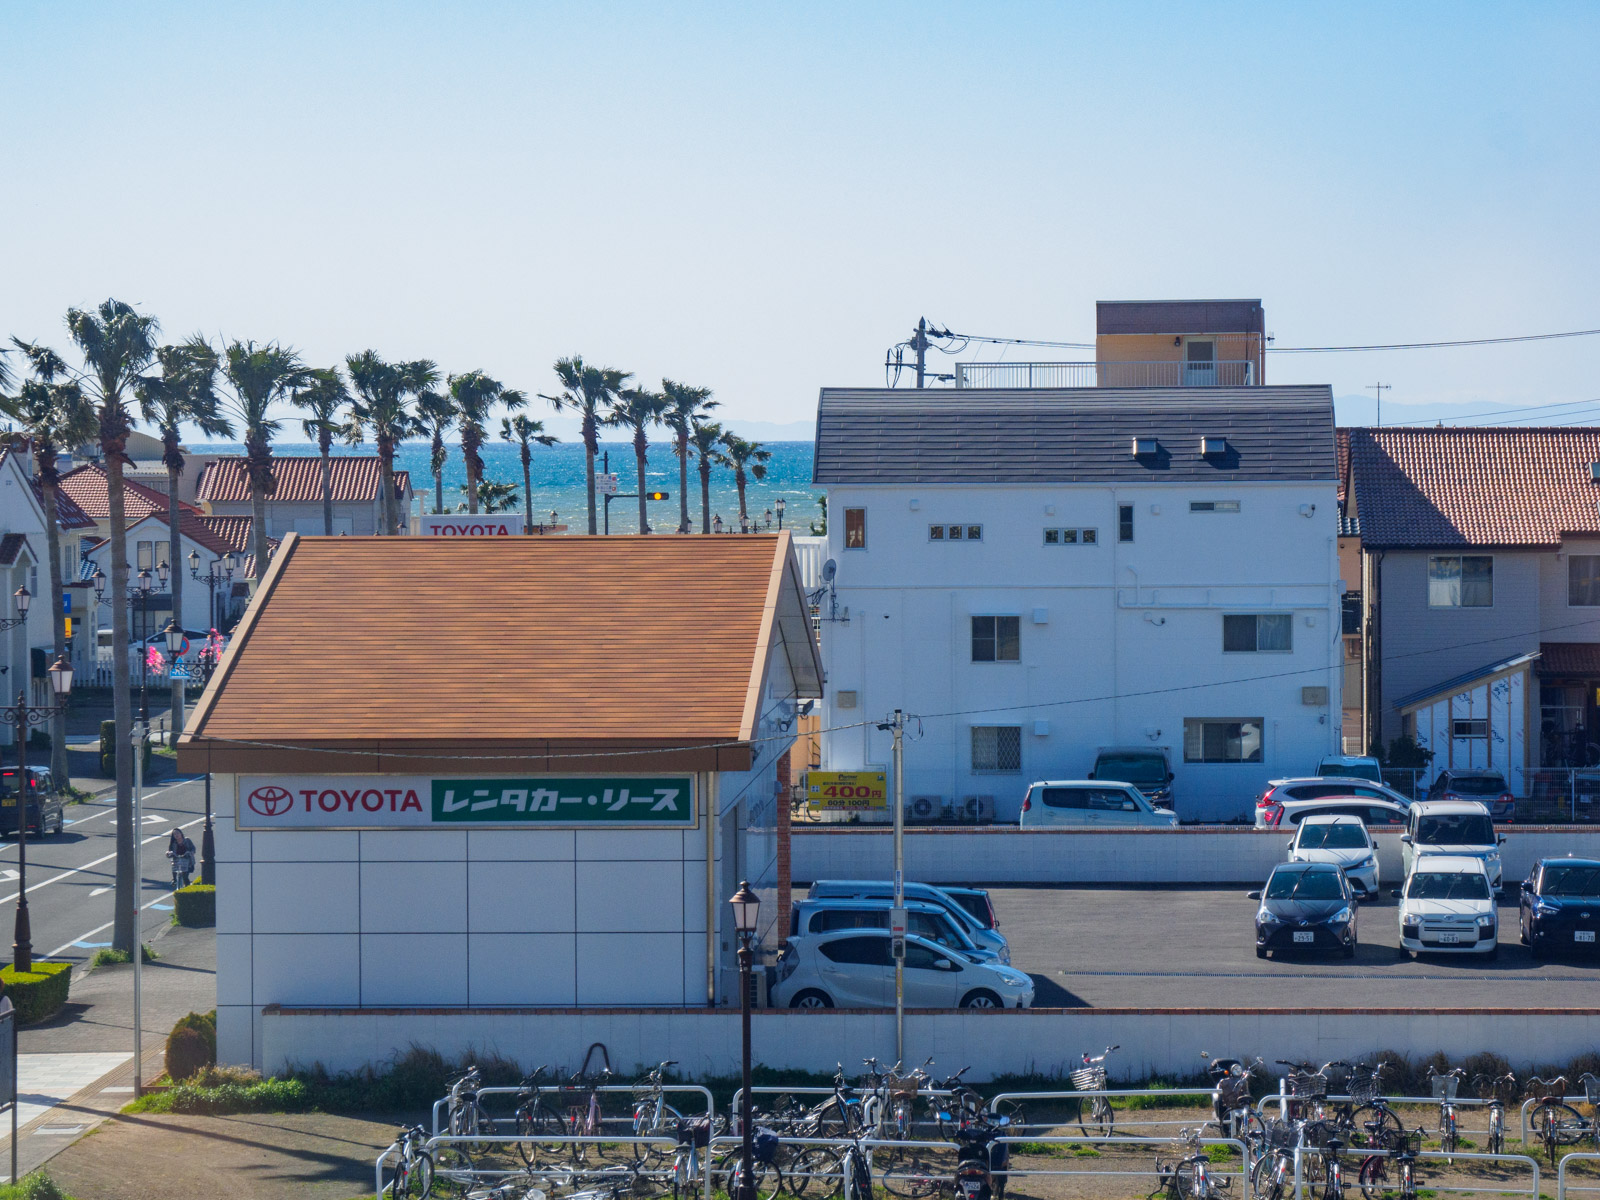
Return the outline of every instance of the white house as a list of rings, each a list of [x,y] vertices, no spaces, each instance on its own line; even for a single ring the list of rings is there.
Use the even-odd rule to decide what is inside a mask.
[[[905,792],[961,805],[967,797],[991,797],[996,820],[1015,821],[1030,780],[1085,777],[1102,746],[1166,747],[1174,767],[1176,808],[1185,821],[1246,818],[1267,779],[1314,769],[1320,756],[1339,751],[1340,597],[1333,408],[1328,386],[925,391],[824,389],[819,400],[814,482],[828,490],[828,551],[837,571],[819,606],[827,693],[822,712],[824,768],[846,770],[891,764],[891,735],[875,725],[897,707],[917,716],[905,749]]]
[[[265,502],[268,535],[278,539],[290,531],[314,535],[325,533],[321,457],[278,455],[273,458],[274,492]],[[381,470],[376,455],[342,455],[331,458],[333,534],[364,535],[376,533],[381,525]],[[222,516],[252,516],[251,491],[242,456],[219,457],[205,464],[196,487],[196,498],[210,514]],[[413,501],[409,473],[401,469],[394,472],[397,508],[403,520]]]

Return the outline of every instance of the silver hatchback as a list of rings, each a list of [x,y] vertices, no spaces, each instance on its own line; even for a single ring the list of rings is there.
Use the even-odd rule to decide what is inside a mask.
[[[790,938],[779,958],[771,998],[772,1006],[799,1009],[864,1008],[890,1007],[894,1004],[895,973],[888,930],[848,929],[822,934],[803,934]],[[1034,984],[1029,976],[1005,965],[979,962],[910,934],[905,938],[904,1003],[911,1008],[1028,1008],[1034,1000]]]

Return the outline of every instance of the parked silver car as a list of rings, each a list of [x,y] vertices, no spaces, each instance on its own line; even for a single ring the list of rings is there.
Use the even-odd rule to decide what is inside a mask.
[[[988,948],[997,953],[1002,963],[1009,964],[1010,954],[1007,939],[997,929],[979,921],[956,899],[939,887],[921,882],[906,881],[902,887],[905,900],[918,900],[939,905],[964,925],[966,933],[978,946]],[[812,883],[807,895],[807,899],[848,898],[890,900],[894,893],[892,882],[887,880],[819,880]]]
[[[867,1008],[893,1006],[895,975],[888,930],[846,929],[824,934],[803,934],[790,938],[778,959],[771,995],[772,1006],[798,1009]],[[948,951],[925,939],[910,934],[905,938],[904,1003],[911,1008],[1028,1008],[1034,1000],[1034,983],[1026,974],[1001,964],[979,962],[964,954]]]

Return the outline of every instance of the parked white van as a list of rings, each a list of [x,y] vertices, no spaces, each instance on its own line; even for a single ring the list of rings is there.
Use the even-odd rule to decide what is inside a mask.
[[[1155,808],[1138,788],[1128,783],[1097,780],[1038,781],[1031,785],[1022,804],[1020,824],[1023,828],[1065,826],[1114,827],[1120,826],[1175,827],[1178,823],[1177,815],[1170,810]]]
[[[1482,859],[1474,856],[1431,854],[1419,856],[1401,894],[1398,911],[1401,951],[1415,957],[1420,953],[1475,953],[1493,959],[1498,953],[1496,900]]]
[[[1475,801],[1420,801],[1409,806],[1407,827],[1401,838],[1403,869],[1409,877],[1421,859],[1435,855],[1470,856],[1481,860],[1492,888],[1499,889],[1502,881],[1502,865],[1499,847],[1505,840],[1496,834],[1487,806]]]

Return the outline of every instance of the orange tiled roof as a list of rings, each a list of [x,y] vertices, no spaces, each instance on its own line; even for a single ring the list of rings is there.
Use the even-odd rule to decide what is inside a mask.
[[[320,456],[274,456],[273,467],[276,488],[271,498],[276,502],[321,502],[323,495]],[[380,494],[381,467],[377,456],[336,456],[331,459],[331,480],[333,499],[337,502],[376,501]],[[251,493],[242,455],[219,458],[207,465],[197,486],[197,500],[231,503],[250,501]],[[408,471],[396,470],[395,475],[396,496],[404,497],[410,486]]]
[[[1600,483],[1592,479],[1591,464],[1600,463],[1600,427],[1566,428],[1511,427],[1493,428],[1436,428],[1358,428],[1350,430],[1351,490],[1364,544],[1367,548],[1468,546],[1555,547],[1569,533],[1600,534]]]
[[[82,512],[95,521],[107,520],[110,516],[108,479],[104,469],[99,463],[88,463],[62,475],[60,481],[60,490]],[[168,498],[164,493],[132,480],[124,479],[124,507],[126,520],[130,524],[154,512],[166,512]],[[192,512],[196,511],[193,506],[180,501],[180,507]]]
[[[762,728],[764,675],[771,647],[781,645],[803,696],[820,694],[820,669],[788,532],[771,535],[709,537],[285,538],[242,623],[229,658],[190,722],[182,760],[248,768],[269,755],[273,770],[289,770],[295,747],[338,746],[345,755],[305,753],[293,770],[422,770],[407,745],[445,756],[482,751],[543,757],[572,746],[695,748],[736,764]],[[304,686],[306,631],[319,629],[316,687]],[[427,705],[396,704],[397,690],[431,697]],[[475,768],[500,773],[531,767],[502,764]],[[396,766],[370,766],[394,754]]]

